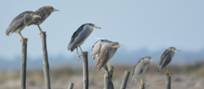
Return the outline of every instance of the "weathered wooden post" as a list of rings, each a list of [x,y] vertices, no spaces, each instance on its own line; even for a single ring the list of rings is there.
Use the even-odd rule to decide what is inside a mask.
[[[113,66],[109,66],[111,67],[104,66],[105,73],[104,76],[104,89],[114,89],[114,86],[112,80],[113,72],[114,70]]]
[[[141,81],[140,88],[138,89],[145,89],[145,83],[143,79]]]
[[[89,87],[89,76],[88,63],[88,52],[86,51],[84,52],[82,52],[83,68],[83,89],[88,89]]]
[[[71,82],[68,87],[68,89],[73,89],[74,87],[74,83]]]
[[[22,60],[21,73],[21,87],[22,89],[26,89],[26,80],[27,72],[26,74],[27,70],[27,40],[28,42],[27,38],[23,38],[21,39],[22,47]]]
[[[121,87],[120,89],[126,89],[129,77],[130,73],[129,71],[125,71],[124,76]]]
[[[169,73],[166,74],[167,81],[165,82],[167,82],[166,89],[171,89],[171,74]]]
[[[43,59],[43,63],[44,67],[43,69],[44,73],[44,78],[46,86],[46,89],[51,89],[51,84],[50,75],[50,71],[48,58],[47,45],[46,36],[46,32],[43,32],[41,28],[39,26],[40,31],[41,30],[40,34],[42,43]]]

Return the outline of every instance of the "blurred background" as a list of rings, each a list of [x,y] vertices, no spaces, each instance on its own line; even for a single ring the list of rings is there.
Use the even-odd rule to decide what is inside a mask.
[[[94,23],[98,26],[102,27],[102,29],[95,31],[86,41],[82,47],[89,52],[89,59],[90,69],[92,77],[89,77],[92,79],[90,83],[93,89],[95,89],[94,86],[103,87],[102,83],[96,83],[93,82],[103,78],[103,71],[97,72],[95,68],[95,63],[91,57],[91,47],[96,40],[104,38],[120,42],[121,47],[113,58],[109,63],[116,67],[115,80],[114,79],[116,86],[120,84],[121,77],[125,69],[126,70],[132,70],[133,65],[137,63],[138,59],[144,56],[152,56],[155,63],[158,63],[161,53],[168,47],[173,46],[180,50],[175,56],[169,68],[175,73],[173,88],[178,89],[184,88],[187,89],[202,89],[204,86],[204,43],[203,39],[204,27],[204,16],[203,7],[204,1],[202,0],[142,0],[144,1],[138,0],[104,0],[100,1],[94,0],[84,0],[64,1],[42,0],[23,0],[19,1],[7,0],[5,1],[1,1],[0,6],[1,13],[0,16],[0,61],[0,89],[8,89],[19,88],[20,84],[19,76],[21,56],[21,47],[20,38],[18,35],[14,34],[8,37],[4,34],[11,20],[20,13],[26,10],[35,10],[44,5],[51,5],[60,10],[60,11],[54,13],[41,25],[43,30],[47,31],[47,41],[50,65],[51,67],[52,79],[53,87],[57,89],[65,89],[70,81],[77,82],[81,82],[81,60],[77,58],[76,54],[67,51],[67,46],[74,31],[82,24],[88,22]],[[32,26],[25,28],[22,33],[28,38],[28,79],[30,87],[29,88],[35,89],[43,87],[42,61],[41,42],[38,29],[36,26]],[[147,74],[150,76],[155,76],[149,83],[149,87],[153,87],[160,88],[164,81],[160,78],[166,78],[159,75],[152,70],[152,71]],[[81,87],[79,83],[77,89]]]

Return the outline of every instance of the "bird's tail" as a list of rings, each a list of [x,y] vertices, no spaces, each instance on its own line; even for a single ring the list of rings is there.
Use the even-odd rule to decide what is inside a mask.
[[[5,33],[8,37],[9,36],[11,31],[8,29],[7,29]]]
[[[158,65],[156,66],[157,72],[160,72],[162,68],[160,67],[162,66]]]
[[[72,44],[69,44],[67,48],[67,50],[72,52],[73,51],[73,47]]]

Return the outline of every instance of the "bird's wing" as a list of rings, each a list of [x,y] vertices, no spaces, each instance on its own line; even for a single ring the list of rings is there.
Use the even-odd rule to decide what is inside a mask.
[[[97,57],[100,53],[101,47],[101,41],[100,40],[96,42],[92,47],[92,53],[93,59],[97,59]]]
[[[133,74],[131,75],[134,75],[135,70],[137,66],[138,66],[142,59],[140,59],[133,67]]]
[[[172,59],[173,55],[173,52],[169,52],[169,55],[168,55],[164,58],[165,60],[164,59],[160,66],[163,68],[164,67],[169,64]]]
[[[24,27],[24,15],[27,14],[32,13],[32,11],[26,11],[24,12],[23,12],[14,18],[10,24],[6,32],[7,36],[10,32],[15,32],[18,28],[23,27]]]
[[[167,59],[165,59],[169,54],[170,52],[167,48],[162,54],[160,58],[160,62],[159,65],[163,65],[161,64]]]
[[[132,71],[132,75],[134,79],[135,69],[137,65],[136,63],[133,67]]]
[[[143,67],[144,68],[143,64],[141,64],[140,60],[135,66],[134,71],[132,77],[133,75],[132,79],[137,79],[141,77],[139,77],[144,71]]]
[[[99,70],[105,65],[103,64],[107,64],[106,63],[109,59],[109,47],[105,46],[102,46],[101,50],[100,51],[99,58],[96,65],[97,69]]]
[[[70,44],[71,43],[72,43],[79,34],[83,29],[84,25],[81,25],[74,33],[71,38]]]

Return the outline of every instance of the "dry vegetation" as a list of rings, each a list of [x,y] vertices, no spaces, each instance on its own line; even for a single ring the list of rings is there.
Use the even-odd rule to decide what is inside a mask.
[[[203,89],[204,85],[204,68],[203,63],[200,63],[200,62],[193,65],[185,65],[181,66],[175,65],[172,67],[170,67],[170,70],[172,70],[174,74],[172,77],[172,89]],[[81,68],[68,67],[64,66],[65,67],[60,67],[52,69],[51,71],[52,85],[53,89],[67,89],[68,86],[70,82],[74,82],[74,89],[81,89],[82,85],[82,80],[81,82],[82,76],[82,72]],[[20,76],[18,71],[1,71],[0,74],[0,89],[20,89]],[[153,68],[147,73],[146,84],[146,88],[149,89],[165,89],[165,85],[166,83],[165,81],[166,77],[160,73],[154,72],[154,68]],[[37,69],[33,69],[28,71],[28,89],[43,89],[44,87],[43,75],[42,70]],[[90,85],[90,89],[103,89],[104,85],[104,79],[103,81],[104,75],[104,71],[96,71],[95,67],[90,67],[90,82],[89,80]],[[115,86],[115,89],[119,89],[121,85],[122,79],[123,79],[124,71],[127,70],[131,71],[132,70],[129,66],[125,65],[115,65],[113,77],[113,82]],[[127,87],[128,85],[127,89],[135,89],[136,85],[136,82],[131,79],[131,75],[130,73],[130,77]]]

